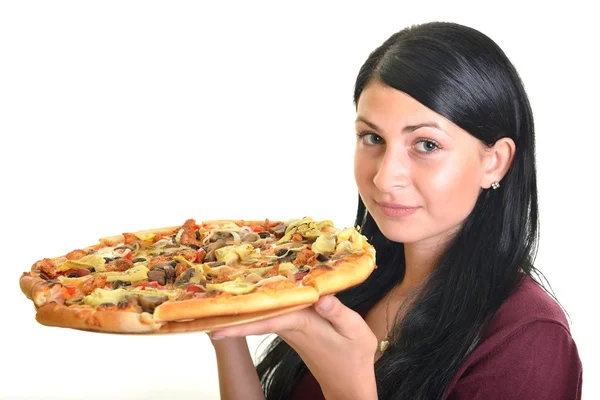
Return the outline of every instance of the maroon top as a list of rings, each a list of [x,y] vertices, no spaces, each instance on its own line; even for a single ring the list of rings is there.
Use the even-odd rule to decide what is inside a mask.
[[[522,284],[504,303],[493,318],[484,338],[463,363],[451,382],[444,398],[450,400],[466,399],[473,400],[501,399],[505,400],[518,399],[539,400],[558,399],[562,400],[581,399],[582,375],[582,365],[565,316],[558,304],[531,278],[526,277]],[[314,399],[324,399],[319,385],[309,370],[300,381],[291,400]]]

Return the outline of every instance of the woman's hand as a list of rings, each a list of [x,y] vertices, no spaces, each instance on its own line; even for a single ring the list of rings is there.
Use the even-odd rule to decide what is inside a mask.
[[[288,343],[302,358],[319,383],[327,399],[351,399],[356,400],[377,398],[377,392],[374,373],[374,361],[377,345],[377,338],[359,314],[346,307],[335,297],[330,295],[322,297],[313,307],[261,321],[215,331],[211,333],[212,340],[262,334],[275,333]]]

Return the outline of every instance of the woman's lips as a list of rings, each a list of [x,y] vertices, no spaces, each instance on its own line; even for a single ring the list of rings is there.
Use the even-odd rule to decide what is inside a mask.
[[[412,207],[400,204],[394,203],[381,202],[377,202],[377,204],[384,215],[390,217],[399,218],[408,216],[412,214],[417,211],[419,207]]]

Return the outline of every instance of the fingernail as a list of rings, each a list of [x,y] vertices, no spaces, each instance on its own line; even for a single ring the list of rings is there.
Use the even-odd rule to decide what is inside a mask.
[[[330,297],[328,296],[327,296],[319,303],[318,308],[322,311],[328,311],[331,307],[332,305],[332,301]]]

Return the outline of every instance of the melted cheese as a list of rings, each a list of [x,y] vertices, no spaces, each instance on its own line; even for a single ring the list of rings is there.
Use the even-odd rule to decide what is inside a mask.
[[[225,292],[238,295],[245,294],[249,293],[255,289],[255,285],[249,282],[241,281],[233,281],[216,284],[207,284],[206,289],[210,291],[213,290]]]
[[[91,293],[83,298],[83,303],[89,305],[93,306],[97,306],[104,303],[110,303],[117,304],[126,297],[127,291],[123,289],[118,289],[114,290],[97,288]]]
[[[136,265],[128,270],[121,272],[114,271],[112,272],[105,272],[101,274],[107,276],[107,282],[113,282],[119,280],[125,282],[134,282],[143,280],[147,279],[148,274],[149,270],[145,265],[141,263],[137,263]]]

